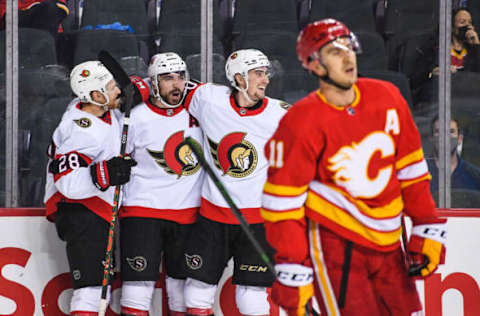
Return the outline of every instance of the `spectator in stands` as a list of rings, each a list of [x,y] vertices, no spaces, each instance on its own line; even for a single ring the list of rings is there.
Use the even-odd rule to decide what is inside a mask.
[[[18,0],[19,17],[19,27],[35,28],[45,30],[51,33],[55,37],[58,31],[62,31],[61,23],[66,18],[69,13],[66,3],[67,0]],[[0,0],[0,30],[5,29],[5,22],[6,0]]]
[[[457,119],[452,118],[450,122],[450,149],[451,157],[450,162],[451,184],[451,189],[463,189],[480,191],[480,168],[462,159],[459,154],[457,149],[459,144],[463,142],[463,136]],[[433,148],[434,148],[434,158],[430,159],[426,159],[432,177],[430,185],[431,193],[438,192],[439,178],[439,172],[438,168],[439,164],[439,155],[438,144],[439,126],[438,115],[432,121],[431,127]]]
[[[471,13],[465,8],[460,8],[452,12],[452,25],[451,48],[450,52],[451,56],[451,64],[450,69],[452,74],[458,71],[463,71],[480,72],[480,43],[479,36],[473,25]],[[438,38],[438,30],[437,33],[432,35],[431,39],[425,42],[425,44],[417,50],[419,54],[416,63],[416,69],[418,69],[414,75],[410,77],[411,86],[414,93],[419,90],[418,88],[425,85],[434,76],[439,75],[438,56],[439,49]],[[430,100],[431,95],[424,89],[420,89],[420,94],[419,101]]]

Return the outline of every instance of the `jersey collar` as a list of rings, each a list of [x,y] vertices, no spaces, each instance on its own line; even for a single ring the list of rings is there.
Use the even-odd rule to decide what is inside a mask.
[[[175,108],[161,108],[153,104],[148,100],[145,102],[148,107],[151,110],[156,113],[163,116],[169,117],[174,116],[182,111],[184,108],[183,104]]]
[[[233,110],[239,115],[243,117],[244,116],[251,116],[259,114],[263,112],[266,107],[268,103],[268,98],[264,98],[251,108],[244,107],[240,107],[237,103],[234,96],[234,95],[233,91],[230,95],[230,104]]]
[[[316,92],[317,96],[322,100],[322,102],[333,108],[337,110],[342,110],[354,108],[357,106],[360,101],[361,96],[360,91],[357,86],[358,85],[354,84],[353,87],[355,94],[355,98],[353,102],[349,105],[345,106],[339,106],[332,104],[328,102],[323,94],[318,89]]]
[[[111,115],[110,110],[108,110],[100,117],[98,117],[99,119],[108,124],[111,125],[112,123]],[[82,110],[82,103],[80,102],[75,106],[78,110]]]

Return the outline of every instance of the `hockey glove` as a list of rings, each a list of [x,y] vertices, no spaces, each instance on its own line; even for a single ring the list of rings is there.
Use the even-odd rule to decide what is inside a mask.
[[[90,166],[90,171],[92,179],[94,184],[98,189],[102,191],[106,191],[110,186],[120,185],[125,183],[129,181],[131,171],[131,167],[137,165],[137,162],[128,156],[122,157],[117,156],[107,161],[102,161],[94,164]]]
[[[134,88],[133,103],[132,107],[148,100],[149,96],[150,93],[148,84],[141,78],[137,76],[130,76],[130,80],[133,84]],[[125,113],[126,97],[123,91],[122,92],[122,100],[120,106],[120,111]]]
[[[275,265],[277,277],[272,287],[271,297],[273,301],[287,311],[288,316],[304,316],[306,305],[313,295],[313,272],[312,268],[299,264],[284,263]]]
[[[446,219],[439,219],[435,221],[427,223],[414,223],[411,236],[407,247],[410,257],[409,275],[414,276],[418,276],[425,277],[433,273],[439,264],[443,264],[445,260],[445,256],[446,248],[445,248],[447,232]]]

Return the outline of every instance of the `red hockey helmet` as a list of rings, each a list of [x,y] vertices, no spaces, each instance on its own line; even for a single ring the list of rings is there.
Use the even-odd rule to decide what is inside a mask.
[[[325,19],[311,23],[305,26],[298,36],[296,49],[297,55],[303,66],[306,68],[309,62],[311,57],[319,57],[315,56],[322,47],[338,38],[347,37],[351,39],[354,51],[359,50],[359,45],[358,41],[354,35],[342,22],[329,18],[330,19]]]

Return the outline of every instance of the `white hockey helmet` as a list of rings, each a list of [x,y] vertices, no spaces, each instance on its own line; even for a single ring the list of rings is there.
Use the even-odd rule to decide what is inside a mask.
[[[225,67],[226,76],[232,86],[245,94],[248,87],[248,71],[255,68],[264,67],[271,68],[271,64],[267,56],[260,51],[256,49],[242,49],[234,52],[229,56],[226,62]],[[237,83],[235,79],[235,74],[240,74],[244,78],[246,82],[246,88],[244,89],[240,88]]]
[[[185,72],[185,81],[188,83],[189,77],[186,64],[182,58],[178,54],[171,52],[167,52],[165,53],[160,53],[152,56],[148,69],[148,75],[151,79],[152,93],[153,96],[161,101],[166,107],[170,108],[174,108],[179,106],[183,101],[185,97],[187,91],[186,87],[183,91],[183,95],[179,103],[173,105],[168,103],[161,97],[159,88],[158,87],[158,76],[162,74],[174,73],[179,72]]]
[[[72,91],[79,97],[81,102],[86,103],[90,103],[101,106],[106,106],[110,101],[107,92],[107,85],[113,78],[112,74],[108,70],[100,61],[86,61],[75,66],[70,74],[70,83]],[[91,98],[91,94],[93,91],[97,91],[103,95],[106,100],[104,104],[98,103]]]

